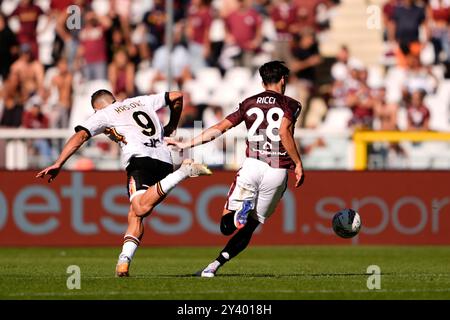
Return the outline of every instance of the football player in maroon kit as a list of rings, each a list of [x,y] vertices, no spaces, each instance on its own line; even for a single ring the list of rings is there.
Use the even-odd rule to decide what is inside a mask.
[[[189,141],[178,141],[172,138],[167,138],[166,142],[181,149],[191,148],[211,141],[238,124],[244,121],[248,131],[247,142],[246,158],[230,188],[223,212],[220,227],[221,232],[225,235],[234,234],[217,258],[197,274],[203,277],[214,277],[218,269],[245,249],[249,243],[254,232],[259,225],[264,223],[274,211],[287,187],[288,169],[294,170],[296,178],[295,186],[299,187],[303,182],[304,178],[302,163],[294,138],[295,122],[301,111],[301,104],[297,101],[284,94],[290,70],[280,61],[271,61],[261,66],[259,70],[265,91],[244,100],[235,111],[215,125],[205,130],[201,134]]]

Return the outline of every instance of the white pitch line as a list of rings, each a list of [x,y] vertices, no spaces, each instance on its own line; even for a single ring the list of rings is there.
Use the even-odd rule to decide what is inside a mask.
[[[270,278],[292,278],[296,277],[309,278],[316,278],[321,277],[325,278],[340,277],[344,276],[349,277],[366,277],[371,274],[347,274],[343,273],[341,274],[298,274],[292,275],[288,274],[268,275],[265,277]],[[411,274],[381,274],[382,277],[414,278],[429,277],[450,277],[450,273],[413,273]],[[174,278],[172,279],[185,278],[199,278],[198,276],[185,274],[187,275],[172,274],[174,275],[134,275],[128,279],[145,279],[162,278],[167,279]],[[112,279],[116,278],[114,274],[110,276],[83,276],[83,279],[87,280],[106,279]],[[243,274],[241,275],[233,275],[233,277],[250,278],[260,278],[264,275],[254,274]],[[7,279],[19,279],[30,280],[28,279],[35,276],[11,276]],[[66,279],[66,276],[61,275],[53,278],[54,279]],[[224,274],[225,276],[230,277],[228,274]]]
[[[119,295],[163,295],[184,294],[188,295],[195,294],[227,293],[229,291],[221,290],[205,290],[201,291],[144,291],[122,292],[118,291],[98,292],[60,292],[24,293],[26,292],[8,294],[9,297],[28,296],[86,296],[90,295],[97,296],[108,295],[112,296]],[[325,290],[327,289],[319,290],[257,290],[235,291],[233,292],[246,293],[290,293],[311,294],[324,293],[322,294],[341,293],[343,294],[348,293],[427,293],[450,292],[450,288],[432,289],[420,289],[412,288],[410,289],[388,290],[390,289],[372,290],[365,289],[357,290],[358,289],[350,290]]]

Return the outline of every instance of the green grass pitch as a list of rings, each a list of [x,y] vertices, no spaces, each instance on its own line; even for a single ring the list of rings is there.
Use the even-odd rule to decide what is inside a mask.
[[[0,248],[0,299],[215,299],[450,299],[450,247],[424,246],[420,247],[323,246],[272,247],[253,246],[225,266],[214,279],[194,278],[192,274],[215,258],[220,247],[139,248],[133,262],[130,278],[114,278],[114,270],[119,248]],[[368,277],[366,270],[369,265],[378,265],[381,269],[381,290],[369,290],[366,285]],[[69,265],[79,265],[81,272],[81,289],[67,290],[66,281],[69,276],[66,272]]]

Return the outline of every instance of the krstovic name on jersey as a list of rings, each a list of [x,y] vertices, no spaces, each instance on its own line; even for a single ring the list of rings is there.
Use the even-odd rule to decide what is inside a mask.
[[[114,110],[118,113],[119,113],[133,109],[137,107],[142,107],[144,106],[139,99],[138,101],[130,103],[129,105],[121,105],[114,108]]]
[[[156,112],[166,105],[165,93],[152,95],[140,96],[114,103],[96,112],[83,123],[75,128],[76,131],[85,130],[92,136],[104,133],[108,134],[112,139],[118,142],[122,150],[121,162],[126,167],[131,157],[149,157],[163,161],[172,164],[171,154],[168,148],[163,142],[163,127]]]

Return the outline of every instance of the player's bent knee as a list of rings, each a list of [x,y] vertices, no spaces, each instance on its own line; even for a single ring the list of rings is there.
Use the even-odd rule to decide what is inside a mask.
[[[228,227],[227,227],[222,224],[220,226],[220,230],[223,235],[228,236],[232,234],[236,230]]]
[[[141,218],[145,216],[146,212],[142,211],[137,211],[136,214],[137,217]]]
[[[148,217],[150,214],[151,216],[152,210],[153,212],[153,207],[141,216],[143,218]]]
[[[143,218],[149,216],[152,212],[153,208],[149,208],[151,209],[144,209],[140,211],[140,212],[136,214],[137,216]]]
[[[223,235],[228,236],[232,234],[233,234],[236,229],[236,228],[234,225],[234,212],[228,212],[227,214],[223,215],[221,221],[220,226],[220,230]]]
[[[130,208],[129,212],[128,210],[128,218],[135,218],[137,216],[133,208]]]
[[[145,217],[151,214],[152,210],[153,210],[153,206],[148,206],[136,205],[134,208],[134,212],[136,216],[141,217]]]
[[[137,196],[137,197],[133,199],[131,206],[132,207],[130,211],[134,211],[135,216],[140,217],[145,217],[149,215],[152,211],[154,207],[154,205],[153,204],[149,204],[143,203],[139,200],[141,200],[141,196]]]

